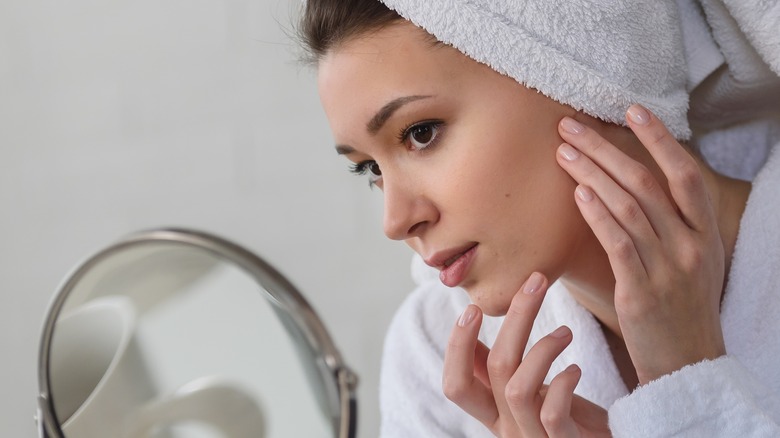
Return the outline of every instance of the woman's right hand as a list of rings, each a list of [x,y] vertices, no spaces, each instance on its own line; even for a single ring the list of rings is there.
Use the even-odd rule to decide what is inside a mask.
[[[580,368],[573,364],[555,377],[548,386],[543,383],[552,363],[572,340],[572,334],[568,327],[563,326],[538,341],[523,359],[533,323],[538,313],[547,290],[548,280],[540,273],[533,273],[514,297],[492,349],[488,348],[477,339],[482,319],[482,311],[473,304],[468,306],[453,329],[444,359],[443,390],[448,398],[500,437],[592,437],[611,436],[607,424],[607,411],[573,393],[581,375]]]

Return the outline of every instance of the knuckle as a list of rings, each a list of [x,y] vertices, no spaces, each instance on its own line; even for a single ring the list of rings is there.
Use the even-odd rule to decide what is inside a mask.
[[[447,352],[451,352],[451,354],[458,354],[457,352],[464,350],[468,345],[469,341],[462,336],[458,336],[454,334],[449,337],[448,343]]]
[[[611,214],[608,209],[603,206],[599,208],[595,209],[595,211],[591,213],[594,221],[599,224],[608,225],[614,220]]]
[[[704,261],[704,254],[701,248],[696,245],[688,243],[680,246],[678,258],[679,265],[684,272],[693,273],[697,272],[702,268]]]
[[[631,258],[635,250],[634,245],[630,238],[626,235],[622,235],[614,240],[612,244],[612,254],[620,260],[627,260]]]
[[[507,317],[511,315],[515,317],[523,319],[528,317],[529,309],[529,305],[525,302],[527,297],[520,294],[516,294],[513,298],[507,311]]]
[[[697,189],[703,185],[703,177],[699,168],[692,160],[679,165],[676,170],[675,179],[676,183],[684,188],[691,189]]]
[[[463,336],[459,336],[458,333],[453,330],[449,337],[448,342],[449,349],[458,348],[466,343]]]
[[[634,222],[638,220],[643,213],[638,203],[634,199],[630,198],[621,202],[618,208],[617,212],[619,217],[628,222]]]
[[[657,120],[653,120],[653,125],[650,134],[650,138],[649,143],[653,145],[661,144],[671,142],[678,142],[665,127],[662,123],[657,122]]]
[[[492,351],[488,355],[486,367],[490,376],[503,377],[509,377],[515,372],[517,365],[514,361],[504,356],[495,353]]]
[[[592,181],[596,179],[601,171],[601,169],[597,167],[594,163],[588,163],[585,167],[583,174],[583,179],[585,180]]]
[[[467,397],[468,388],[465,381],[463,379],[450,376],[444,376],[442,380],[442,389],[446,398],[456,403],[463,400]]]
[[[636,171],[632,172],[633,178],[632,184],[636,187],[639,191],[648,193],[650,192],[654,192],[658,186],[658,184],[656,180],[646,167],[639,165]]]
[[[590,144],[590,150],[594,155],[597,154],[608,145],[608,143],[605,139],[600,136],[595,136]]]
[[[560,410],[553,409],[548,407],[545,404],[540,411],[540,420],[545,429],[548,433],[553,432],[559,430],[567,418]]]
[[[518,408],[519,407],[529,406],[532,402],[532,397],[530,391],[525,386],[518,382],[510,381],[505,388],[504,393],[505,398],[509,406]]]

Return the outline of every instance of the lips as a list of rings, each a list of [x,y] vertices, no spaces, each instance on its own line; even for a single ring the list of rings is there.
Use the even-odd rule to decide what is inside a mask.
[[[461,283],[465,277],[473,259],[478,244],[473,242],[462,246],[438,252],[425,260],[426,264],[440,270],[440,279],[442,283],[450,287],[454,287]]]
[[[449,266],[453,263],[466,252],[478,244],[472,242],[462,246],[437,252],[430,257],[425,259],[425,263],[432,267],[436,268],[440,270]]]
[[[452,257],[444,262],[444,267],[448,267],[449,266],[453,263],[460,257],[464,254],[462,253],[460,253]]]

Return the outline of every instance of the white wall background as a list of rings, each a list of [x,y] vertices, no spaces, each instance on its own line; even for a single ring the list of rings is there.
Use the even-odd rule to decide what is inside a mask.
[[[381,193],[368,191],[365,182],[348,174],[346,163],[334,154],[331,137],[317,99],[314,73],[296,62],[296,45],[285,35],[300,0],[86,0],[54,1],[0,0],[0,348],[0,437],[33,437],[38,339],[46,307],[59,282],[71,268],[89,254],[130,231],[164,225],[188,226],[214,232],[236,241],[267,258],[299,286],[319,312],[347,359],[360,375],[360,437],[376,436],[378,430],[377,381],[383,333],[395,309],[411,287],[408,266],[411,252],[401,244],[387,241],[381,233]]]

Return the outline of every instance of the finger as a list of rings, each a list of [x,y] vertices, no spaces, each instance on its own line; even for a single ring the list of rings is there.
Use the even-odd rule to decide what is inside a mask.
[[[571,410],[574,391],[581,377],[581,369],[576,365],[571,365],[553,379],[550,384],[543,402],[540,415],[543,426],[548,435],[552,437],[574,437],[579,436],[577,427],[571,415]]]
[[[489,388],[491,386],[487,369],[487,360],[490,350],[485,344],[478,340],[475,350],[474,369],[474,375],[484,386]]]
[[[715,220],[710,201],[699,166],[691,154],[682,147],[661,121],[640,105],[632,105],[627,112],[627,119],[631,128],[639,140],[643,143],[667,178],[671,194],[680,213],[687,224],[697,231],[711,230],[715,225]]]
[[[642,262],[631,238],[615,220],[609,211],[590,188],[580,185],[575,190],[575,198],[581,213],[607,254],[614,274],[617,281],[626,285],[630,288],[644,281],[647,277],[647,272]]]
[[[459,319],[452,331],[445,354],[443,370],[442,385],[444,395],[469,414],[490,428],[498,417],[498,413],[491,389],[483,384],[474,374],[475,353],[478,345],[477,338],[482,319],[482,313],[476,305],[469,305]]]
[[[545,378],[553,362],[569,344],[572,339],[572,334],[569,328],[565,326],[561,326],[555,331],[539,340],[530,350],[506,386],[505,395],[511,413],[523,433],[528,436],[538,436],[543,434],[544,429],[540,419],[540,411],[542,404],[542,399],[540,393]]]
[[[576,148],[575,152],[581,152],[589,158],[614,181],[634,198],[646,215],[658,236],[664,236],[673,235],[681,226],[678,213],[660,184],[648,169],[599,135],[596,131],[585,126],[568,117],[561,120],[559,127],[560,134],[567,142]],[[578,160],[567,159],[571,156],[559,153],[559,161],[564,166],[567,160],[573,164]],[[594,188],[598,193],[602,193],[600,189],[590,182],[581,180],[576,178],[578,183],[587,185]],[[609,199],[606,195],[601,199]]]
[[[488,357],[487,367],[492,390],[500,417],[513,418],[505,398],[505,387],[515,373],[520,363],[526,347],[533,323],[540,308],[547,289],[547,280],[545,276],[535,271],[528,278],[519,292],[514,296],[498,334]]]
[[[587,186],[596,192],[613,217],[628,234],[633,239],[641,260],[648,266],[660,253],[658,249],[660,242],[656,233],[642,206],[635,197],[630,194],[589,158],[570,145],[564,143],[559,147],[558,160],[560,164],[579,184]],[[657,215],[656,221],[665,224],[669,222],[668,218],[662,218]],[[679,222],[678,215],[669,207],[673,220]],[[659,210],[648,206],[649,209],[658,213]],[[668,204],[668,200],[663,201]]]

